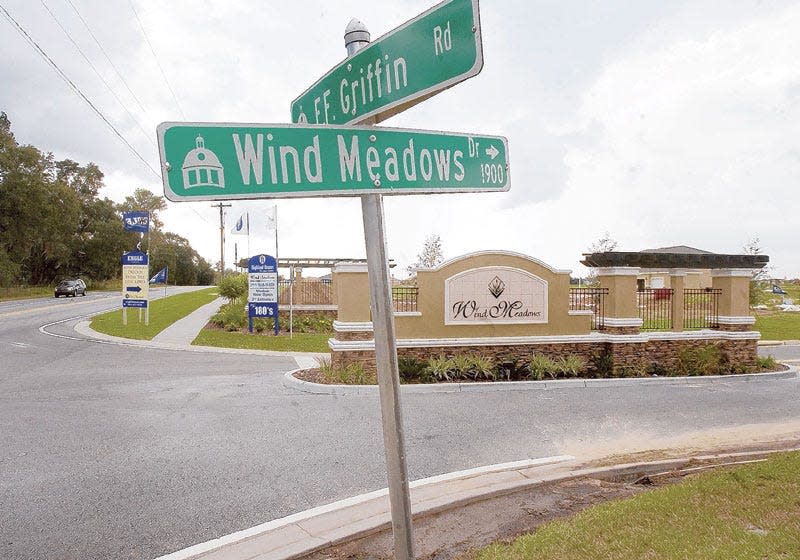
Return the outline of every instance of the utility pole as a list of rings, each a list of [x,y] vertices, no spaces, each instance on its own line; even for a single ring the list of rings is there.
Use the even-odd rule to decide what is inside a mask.
[[[224,277],[225,266],[224,262],[224,208],[230,207],[233,205],[229,204],[217,203],[219,204],[213,204],[210,206],[219,208],[220,220],[220,278]]]

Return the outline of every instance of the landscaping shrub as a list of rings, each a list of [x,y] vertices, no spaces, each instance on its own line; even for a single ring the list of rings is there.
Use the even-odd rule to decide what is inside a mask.
[[[460,355],[450,358],[443,355],[429,359],[425,372],[428,376],[437,381],[482,380],[492,381],[496,379],[494,360],[490,357],[467,355]]]
[[[556,370],[562,375],[566,377],[577,377],[579,373],[585,368],[585,361],[579,356],[574,354],[570,354],[559,359],[556,363]]]
[[[429,358],[425,371],[430,376],[436,381],[440,382],[453,380],[453,375],[454,373],[452,360],[443,355],[441,356]]]
[[[332,366],[329,358],[318,358],[317,360],[319,369],[326,383],[335,384],[358,385],[373,385],[377,384],[377,380],[376,375],[365,371],[363,364],[356,362],[350,363],[344,368],[336,368]]]
[[[218,311],[210,318],[210,323],[227,331],[237,331],[247,326],[247,320],[246,315],[242,308],[242,304],[231,301],[222,305]]]
[[[415,358],[409,358],[399,357],[398,364],[399,374],[401,381],[407,382],[430,383],[434,381],[427,369],[427,362],[419,360]]]
[[[549,375],[554,379],[558,376],[557,363],[550,358],[543,355],[538,355],[534,354],[530,359],[528,363],[528,370],[529,372],[528,379],[535,380],[540,380],[544,379],[545,375]]]
[[[248,289],[248,278],[247,274],[229,274],[221,279],[219,283],[219,292],[220,296],[225,297],[230,302],[236,302],[247,297]]]
[[[773,356],[757,356],[757,366],[759,370],[766,371],[773,370],[777,369],[777,362]]]
[[[679,353],[676,368],[675,368],[679,375],[699,376],[708,375],[716,375],[726,372],[724,357],[719,347],[715,345],[706,345],[695,348],[684,348]]]
[[[592,361],[592,369],[596,378],[606,378],[611,377],[614,373],[614,365],[615,367],[613,356],[609,353],[604,353],[594,357]]]

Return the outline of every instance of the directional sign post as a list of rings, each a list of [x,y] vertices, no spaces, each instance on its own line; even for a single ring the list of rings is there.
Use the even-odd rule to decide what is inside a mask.
[[[145,324],[149,325],[149,310],[148,306],[149,288],[149,272],[148,255],[139,251],[125,252],[121,258],[122,266],[122,290],[123,324],[127,326],[127,307],[145,309]]]
[[[479,17],[477,0],[449,0],[434,7],[372,42],[336,66],[291,103],[292,122],[335,125],[358,124],[372,117],[375,122],[379,122],[453,85],[476,75],[481,71],[483,63]]]
[[[367,127],[335,127],[311,125],[180,123],[163,123],[157,128],[165,194],[171,201],[194,200],[217,200],[376,194],[403,194],[505,191],[509,189],[508,147],[504,137],[443,132]]]
[[[278,283],[277,262],[274,257],[262,254],[251,257],[248,263],[248,320],[249,332],[253,333],[253,318],[274,318],[274,333],[277,337],[279,331],[278,298]]]
[[[508,191],[510,185],[507,141],[504,137],[348,125],[378,123],[451,86],[478,74],[483,66],[478,0],[446,0],[370,44],[367,28],[354,19],[344,34],[348,57],[292,102],[292,125],[264,124],[162,123],[157,129],[165,195],[171,201],[248,199],[325,196],[361,196],[370,289],[370,299],[395,552],[397,560],[409,560],[414,557],[410,497],[405,452],[391,289],[388,272],[382,194],[404,194]]]

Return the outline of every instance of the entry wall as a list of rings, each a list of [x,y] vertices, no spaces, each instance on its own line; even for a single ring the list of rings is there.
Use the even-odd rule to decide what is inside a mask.
[[[602,355],[612,356],[616,368],[633,368],[638,371],[655,363],[668,367],[674,365],[682,349],[716,344],[732,363],[753,367],[757,360],[756,343],[760,335],[750,330],[752,318],[745,316],[746,292],[742,287],[746,280],[740,271],[715,271],[715,286],[723,290],[720,308],[720,329],[679,332],[641,332],[636,303],[636,280],[638,269],[603,269],[599,271],[600,283],[610,289],[605,309],[605,331],[591,331],[591,311],[569,312],[569,271],[557,270],[534,258],[510,252],[480,252],[456,258],[436,268],[417,270],[418,296],[416,311],[395,313],[398,356],[424,360],[434,356],[466,354],[490,356],[499,361],[529,359],[534,352],[555,358],[569,354],[578,354],[589,364]],[[446,280],[487,267],[503,267],[531,275],[547,285],[546,321],[512,324],[448,324],[445,318],[448,310],[445,294]],[[344,264],[334,269],[334,283],[337,289],[338,319],[334,323],[335,338],[329,340],[334,367],[342,367],[353,362],[362,362],[367,370],[375,370],[374,344],[369,304],[369,287],[366,266]]]

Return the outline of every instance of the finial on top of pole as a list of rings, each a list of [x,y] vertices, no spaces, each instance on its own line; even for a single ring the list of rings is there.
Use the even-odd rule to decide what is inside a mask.
[[[361,21],[356,18],[352,18],[346,27],[344,35],[345,46],[347,50],[348,56],[352,56],[356,52],[370,43],[370,34],[366,26]]]

